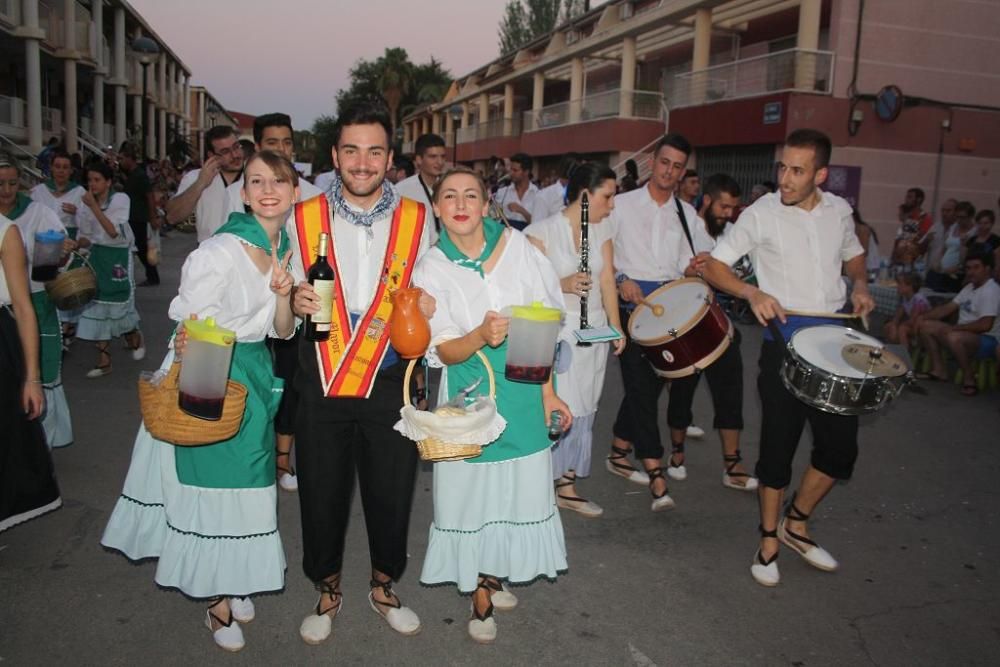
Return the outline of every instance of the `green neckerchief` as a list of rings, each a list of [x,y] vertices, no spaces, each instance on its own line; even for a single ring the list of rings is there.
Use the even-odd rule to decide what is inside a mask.
[[[503,233],[504,225],[489,217],[483,219],[483,225],[485,240],[485,245],[479,257],[475,259],[470,258],[460,251],[450,238],[446,229],[442,226],[439,238],[436,244],[449,260],[461,266],[472,269],[478,272],[480,276],[484,275],[482,266],[494,251]]]
[[[22,192],[18,192],[16,196],[14,208],[12,210],[6,217],[12,221],[17,219],[26,211],[28,207],[33,201],[31,198]]]
[[[80,185],[71,179],[67,182],[66,187],[62,190],[60,194],[64,194],[70,192]],[[51,193],[56,194],[58,191],[54,179],[50,178],[44,182]]]
[[[271,244],[266,231],[252,214],[232,212],[226,223],[216,231],[214,235],[226,233],[236,235],[251,245],[264,250],[269,256],[271,252]],[[282,259],[290,246],[290,240],[284,226],[279,231],[279,239],[278,256]]]

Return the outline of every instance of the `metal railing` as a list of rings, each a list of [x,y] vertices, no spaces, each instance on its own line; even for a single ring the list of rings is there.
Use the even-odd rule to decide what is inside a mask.
[[[458,143],[461,144],[479,140],[509,136],[519,136],[521,132],[521,118],[516,116],[509,119],[500,118],[458,129],[457,134]]]
[[[623,91],[618,88],[593,94],[583,98],[546,106],[536,111],[532,110],[523,112],[523,126],[525,132],[529,132],[596,120],[615,117],[657,119],[662,118],[662,94],[652,91]]]
[[[666,97],[672,109],[694,106],[720,101],[754,97],[772,93],[790,91],[816,93],[828,95],[832,93],[834,58],[833,52],[798,49],[789,49],[773,53],[723,64],[692,72],[686,72],[675,76],[668,86]]]

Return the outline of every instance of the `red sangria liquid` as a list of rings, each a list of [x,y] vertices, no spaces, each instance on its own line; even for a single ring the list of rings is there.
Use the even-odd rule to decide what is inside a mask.
[[[548,381],[551,371],[551,366],[524,366],[507,364],[505,367],[505,377],[509,380],[519,382],[535,384],[543,384]]]
[[[209,399],[194,396],[183,392],[179,392],[179,406],[181,410],[187,414],[205,420],[215,421],[221,418],[223,411],[224,397]]]

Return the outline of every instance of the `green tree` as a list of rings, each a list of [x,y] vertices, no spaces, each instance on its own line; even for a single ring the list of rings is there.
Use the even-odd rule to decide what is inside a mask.
[[[499,45],[501,55],[513,52],[535,39],[553,30],[556,26],[589,10],[589,0],[508,0],[499,28]]]

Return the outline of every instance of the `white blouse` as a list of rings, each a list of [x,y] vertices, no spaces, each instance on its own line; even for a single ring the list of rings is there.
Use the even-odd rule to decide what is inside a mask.
[[[118,236],[114,238],[110,237],[97,219],[90,207],[84,204],[77,211],[77,224],[79,228],[79,237],[90,239],[93,244],[111,247],[132,247],[134,243],[133,233],[128,223],[130,207],[130,200],[127,194],[121,193],[112,193],[103,210],[104,215],[112,222],[118,230]]]
[[[197,313],[198,319],[215,318],[217,325],[235,331],[238,342],[258,342],[268,336],[275,337],[273,323],[276,305],[276,296],[270,289],[271,269],[262,274],[247,253],[241,238],[231,234],[219,234],[206,239],[188,256],[183,265],[178,295],[171,302],[168,313],[169,318],[179,322]]]
[[[455,264],[436,246],[427,252],[415,267],[413,281],[415,285],[424,289],[436,299],[436,312],[430,322],[432,339],[427,358],[432,365],[440,367],[441,363],[437,356],[436,347],[440,343],[464,336],[480,325],[489,309],[498,312],[508,306],[529,305],[538,300],[544,305],[566,311],[558,277],[550,261],[517,230],[506,229],[506,244],[498,261],[491,271],[480,277],[475,270]]]

